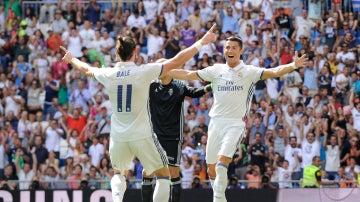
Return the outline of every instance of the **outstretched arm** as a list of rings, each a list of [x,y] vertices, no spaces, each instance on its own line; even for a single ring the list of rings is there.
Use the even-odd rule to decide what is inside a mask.
[[[65,48],[62,46],[60,46],[60,48],[65,54],[62,60],[70,64],[82,73],[89,77],[93,77],[93,69],[97,69],[96,67],[92,67],[86,63],[81,61],[73,56],[71,52],[70,52]]]
[[[182,66],[186,62],[192,58],[202,47],[204,45],[214,42],[216,39],[216,35],[214,32],[216,28],[216,24],[214,24],[206,34],[198,41],[191,46],[185,49],[178,53],[175,57],[165,61],[162,63],[164,66],[163,70],[162,75],[165,74],[171,70],[178,67]]]
[[[305,54],[300,57],[296,56],[299,54],[296,52],[295,53],[295,61],[292,63],[284,65],[281,65],[275,68],[265,69],[263,74],[261,78],[263,80],[270,78],[276,77],[280,77],[297,69],[298,68],[304,67],[307,63],[308,59]]]
[[[211,91],[211,85],[209,84],[203,87],[198,88],[189,86],[189,85],[184,86],[184,91],[185,89],[184,95],[192,98],[198,98],[204,95],[208,92]]]
[[[201,79],[196,72],[197,71],[192,71],[180,69],[173,69],[167,73],[167,76],[169,76],[176,79],[183,80],[201,80]]]

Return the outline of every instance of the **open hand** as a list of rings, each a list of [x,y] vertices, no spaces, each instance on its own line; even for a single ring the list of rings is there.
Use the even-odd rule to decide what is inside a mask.
[[[306,54],[304,54],[300,57],[298,57],[298,53],[296,50],[294,59],[295,63],[295,66],[299,68],[304,67],[306,66],[308,62],[308,57],[307,59]]]
[[[65,63],[70,63],[71,61],[74,57],[71,52],[69,52],[65,47],[61,46],[60,46],[60,48],[65,54],[62,59],[62,61],[67,62]]]

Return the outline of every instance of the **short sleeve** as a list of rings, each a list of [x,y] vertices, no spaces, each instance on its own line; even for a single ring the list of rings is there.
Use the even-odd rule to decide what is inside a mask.
[[[252,65],[249,65],[248,68],[250,71],[250,75],[248,76],[251,76],[253,81],[255,81],[255,82],[260,80],[265,69],[260,67],[256,67]]]
[[[93,69],[92,71],[95,79],[104,85],[108,79],[106,75],[107,75],[106,72],[110,71],[108,70],[113,68],[94,68]]]
[[[212,66],[205,68],[201,70],[198,70],[196,73],[201,80],[206,81],[213,82],[213,81],[216,77],[217,73],[215,65],[213,66]]]
[[[144,64],[143,70],[147,72],[146,75],[149,81],[151,81],[155,78],[157,78],[162,74],[163,68],[163,64],[161,63],[150,63],[145,65]]]
[[[315,176],[317,180],[317,181],[321,181],[321,172],[322,171],[318,170],[315,172]]]

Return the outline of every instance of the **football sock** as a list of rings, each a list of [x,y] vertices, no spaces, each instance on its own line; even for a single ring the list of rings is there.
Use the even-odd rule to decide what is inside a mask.
[[[116,174],[112,177],[111,182],[111,186],[112,192],[113,202],[121,202],[123,201],[123,197],[126,189],[126,180],[124,176],[120,174]]]
[[[228,179],[227,172],[227,166],[221,162],[218,162],[216,165],[215,169],[216,173],[216,176],[213,187],[214,195],[213,201],[216,202],[221,202],[226,201],[225,195],[225,191],[227,186]]]
[[[167,202],[169,201],[170,191],[170,182],[169,177],[165,177],[167,178],[159,178],[157,179],[155,188],[153,196],[153,202]]]

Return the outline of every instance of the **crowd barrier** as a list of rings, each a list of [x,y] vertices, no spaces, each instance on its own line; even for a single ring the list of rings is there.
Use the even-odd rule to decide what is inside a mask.
[[[319,189],[263,189],[259,190],[251,189],[238,190],[232,189],[226,191],[227,199],[228,202],[291,202],[332,202],[336,201],[349,202],[359,201],[360,195],[360,188],[345,188],[341,189],[333,188],[321,188]],[[19,191],[12,191],[0,190],[0,202],[112,202],[111,194],[111,190],[57,190]],[[181,192],[181,202],[212,202],[212,189],[188,189]],[[130,189],[126,191],[124,198],[124,202],[141,202],[141,190]]]
[[[111,191],[109,190],[49,190],[27,191],[10,191],[0,190],[0,202],[112,202]],[[246,201],[257,202],[277,202],[277,190],[248,190],[227,190],[226,193],[228,202]],[[181,192],[181,202],[212,202],[212,189],[188,189]],[[141,202],[141,190],[130,189],[126,191],[124,198],[124,202]]]

